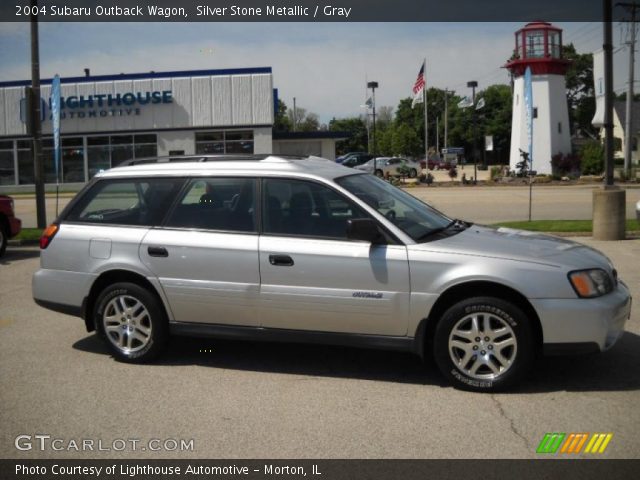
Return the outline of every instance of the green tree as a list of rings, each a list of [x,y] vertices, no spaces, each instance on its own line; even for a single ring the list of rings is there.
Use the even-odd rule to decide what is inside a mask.
[[[387,106],[382,106],[377,108],[376,115],[376,129],[380,128],[382,131],[386,128],[392,123],[393,119],[393,107]]]
[[[288,119],[292,126],[292,130],[304,132],[315,131],[319,130],[320,125],[318,116],[315,113],[309,112],[304,108],[298,106],[295,111],[288,109],[287,114]]]
[[[362,118],[358,117],[350,117],[348,118],[338,119],[334,118],[330,121],[328,127],[330,131],[347,132],[350,138],[336,143],[336,152],[339,156],[349,152],[358,151],[366,151],[367,147],[367,131],[366,126]]]
[[[376,128],[377,141],[376,142],[376,154],[379,156],[389,156],[393,155],[393,150],[392,141],[395,128],[392,122],[387,127],[380,130]]]
[[[288,117],[286,104],[282,100],[278,99],[278,105],[277,110],[275,113],[274,126],[274,130],[279,131],[291,131],[291,122]]]
[[[414,129],[412,129],[409,125],[401,124],[396,126],[393,130],[391,138],[391,146],[394,155],[407,156],[414,157],[419,156],[424,147],[424,143],[420,141],[420,140]]]
[[[581,172],[585,175],[598,175],[604,172],[604,147],[599,141],[593,140],[584,145],[581,150]]]
[[[576,129],[594,138],[597,134],[597,129],[591,125],[591,121],[595,113],[595,96],[593,76],[593,56],[591,53],[583,54],[578,54],[573,44],[568,44],[563,47],[563,58],[571,62],[570,63],[565,77],[566,81],[567,95],[571,132],[576,134]]]
[[[484,137],[489,135],[493,137],[493,153],[485,152],[488,163],[504,163],[508,161],[510,146],[512,111],[512,94],[510,86],[498,84],[492,85],[480,93],[480,98],[485,100],[485,106],[481,109],[477,111],[478,117],[479,129],[477,141],[480,149],[484,149]]]

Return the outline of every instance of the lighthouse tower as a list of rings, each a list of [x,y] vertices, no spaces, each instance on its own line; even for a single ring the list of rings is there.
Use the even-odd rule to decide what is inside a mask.
[[[532,152],[533,169],[540,174],[551,174],[551,157],[559,153],[566,154],[571,152],[570,128],[566,92],[565,74],[570,63],[562,58],[562,29],[545,22],[532,22],[515,33],[515,50],[513,58],[505,65],[513,75],[514,80],[510,158],[510,169],[515,171],[517,162],[521,161],[520,150],[528,151],[527,112],[525,97],[525,70],[530,66],[532,77],[533,129]]]

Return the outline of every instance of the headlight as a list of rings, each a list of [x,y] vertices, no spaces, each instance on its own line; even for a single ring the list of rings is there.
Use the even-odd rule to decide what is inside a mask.
[[[571,284],[578,295],[583,298],[589,298],[598,297],[607,294],[613,290],[613,282],[610,276],[603,269],[593,269],[589,270],[586,270],[570,272],[568,276]]]

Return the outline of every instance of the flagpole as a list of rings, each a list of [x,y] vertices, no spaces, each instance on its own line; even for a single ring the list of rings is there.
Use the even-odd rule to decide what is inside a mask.
[[[423,88],[423,99],[424,107],[425,129],[425,161],[428,165],[428,153],[429,149],[428,142],[428,115],[427,98],[427,94],[426,79],[425,84]],[[426,76],[426,56],[423,61],[424,73],[425,78]]]

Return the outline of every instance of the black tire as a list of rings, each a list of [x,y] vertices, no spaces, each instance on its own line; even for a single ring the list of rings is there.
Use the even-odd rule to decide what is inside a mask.
[[[0,257],[2,257],[6,250],[9,238],[9,233],[8,228],[4,219],[0,215]]]
[[[375,175],[379,178],[383,178],[384,176],[383,171],[379,169],[378,168],[375,172]]]
[[[436,326],[433,348],[436,363],[443,374],[455,388],[478,392],[492,392],[505,390],[520,381],[528,372],[534,360],[534,337],[530,321],[520,308],[505,300],[491,297],[474,297],[455,304],[446,311]],[[478,319],[474,329],[473,318]]]
[[[409,178],[416,178],[417,176],[417,170],[412,168],[409,172]]]
[[[94,319],[97,331],[104,339],[116,359],[126,362],[137,363],[143,363],[155,359],[166,347],[169,335],[167,317],[160,299],[156,295],[145,288],[133,283],[121,282],[108,286],[100,293],[95,302]]]

